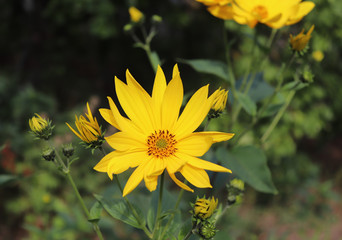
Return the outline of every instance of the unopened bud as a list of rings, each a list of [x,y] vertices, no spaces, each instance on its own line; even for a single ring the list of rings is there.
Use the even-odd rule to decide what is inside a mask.
[[[63,149],[62,152],[63,150],[63,155],[68,158],[69,158],[73,155],[74,151],[74,149],[72,145],[73,144],[69,144],[64,146],[63,145]]]
[[[47,161],[54,161],[55,157],[56,157],[55,150],[50,148],[49,148],[45,150],[44,150],[42,154],[42,157]]]
[[[199,232],[200,236],[205,240],[213,238],[216,234],[217,230],[214,223],[210,222],[206,222],[200,227]]]
[[[162,22],[162,17],[158,15],[153,15],[152,18],[151,17],[153,23],[158,23]]]

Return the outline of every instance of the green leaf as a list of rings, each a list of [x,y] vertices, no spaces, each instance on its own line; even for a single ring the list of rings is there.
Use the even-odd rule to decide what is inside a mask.
[[[255,74],[252,85],[251,86],[248,92],[248,96],[255,102],[258,102],[272,95],[274,91],[274,88],[264,80],[263,72],[258,72],[260,73]],[[236,82],[236,87],[238,90],[241,86],[243,81],[243,77]],[[247,78],[248,83],[253,74],[250,74]]]
[[[147,224],[148,228],[152,231],[154,226],[155,218],[155,213],[153,208],[151,207],[150,207],[147,214]]]
[[[193,68],[198,72],[202,73],[211,74],[216,76],[226,81],[229,81],[228,74],[227,65],[224,63],[220,61],[215,60],[199,59],[193,60],[179,59],[178,61],[189,65]]]
[[[98,201],[96,201],[93,205],[90,210],[90,216],[88,220],[90,222],[98,222],[100,219],[103,208],[102,204]]]
[[[14,175],[6,174],[0,174],[0,185],[4,184],[13,180],[17,179],[18,177]]]
[[[237,95],[237,99],[240,103],[244,110],[249,114],[253,116],[257,115],[256,114],[257,108],[255,103],[249,96],[237,91],[236,93]]]
[[[120,220],[134,227],[142,229],[142,225],[145,225],[145,219],[142,215],[141,210],[133,205],[132,205],[139,217],[142,222],[141,225],[139,223],[131,211],[131,210],[123,199],[106,199],[102,196],[98,195],[95,194],[95,198],[102,204],[103,208],[107,211],[109,215],[116,219]]]
[[[264,154],[262,150],[254,146],[238,146],[228,151],[228,150],[222,147],[216,152],[218,158],[222,163],[226,167],[232,170],[232,173],[236,175],[255,189],[261,192],[277,194],[277,190],[273,184],[271,174],[267,164],[266,156]]]

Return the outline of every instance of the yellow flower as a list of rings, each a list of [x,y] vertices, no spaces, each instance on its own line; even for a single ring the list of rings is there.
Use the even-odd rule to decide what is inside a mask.
[[[97,121],[93,116],[90,110],[89,104],[87,102],[87,106],[88,114],[85,114],[88,119],[88,120],[83,116],[81,115],[78,119],[76,115],[75,116],[75,124],[77,128],[78,132],[71,127],[68,123],[66,123],[70,129],[74,132],[74,134],[91,147],[93,148],[100,147],[102,143],[103,139],[103,135],[102,135],[100,127]]]
[[[212,216],[213,213],[216,208],[218,203],[218,199],[215,199],[213,196],[210,200],[210,197],[209,199],[201,198],[197,200],[194,206],[194,216],[197,217],[202,218],[200,219],[204,220]]]
[[[301,2],[301,0],[257,0],[253,1],[249,0],[235,0],[233,5],[234,19],[237,22],[241,24],[246,24],[253,29],[257,23],[265,24],[271,28],[278,29],[286,25],[290,25],[294,24],[298,22],[314,8],[315,4],[309,1]]]
[[[134,7],[130,7],[129,10],[129,12],[131,20],[132,21],[136,23],[140,22],[144,16],[143,13],[136,8]]]
[[[304,34],[304,29],[297,35],[293,37],[292,33],[291,35],[290,33],[290,43],[292,50],[297,51],[302,51],[307,45],[311,37],[311,34],[314,29],[314,25],[313,24],[307,33],[308,34]]]
[[[221,113],[225,109],[227,101],[228,93],[229,92],[223,89],[219,88],[213,93],[214,97],[214,101],[212,106],[211,108],[215,111]]]
[[[126,75],[127,85],[115,77],[115,86],[118,99],[128,118],[122,116],[112,99],[108,97],[110,109],[100,109],[100,113],[104,119],[120,131],[105,139],[114,150],[106,156],[93,168],[100,172],[106,172],[112,180],[114,174],[119,174],[130,168],[136,168],[128,180],[123,191],[123,196],[129,194],[143,179],[148,190],[152,191],[156,190],[158,177],[166,170],[173,181],[182,188],[189,191],[194,191],[185,184],[176,178],[175,173],[178,172],[193,185],[200,188],[208,188],[212,187],[206,170],[221,172],[231,172],[230,170],[215,164],[198,158],[208,151],[212,144],[230,139],[235,134],[219,132],[194,132],[204,120],[210,109],[214,100],[213,96],[208,97],[208,85],[201,88],[191,97],[180,116],[179,115],[183,99],[183,87],[177,65],[174,66],[172,80],[167,84],[162,68],[158,67],[151,96],[143,89],[127,70]]]
[[[324,59],[324,53],[322,51],[318,50],[317,50],[312,53],[312,57],[313,57],[315,61],[320,62]]]
[[[202,3],[207,6],[207,10],[214,16],[221,19],[228,20],[233,19],[233,11],[231,3],[232,3],[232,0],[197,0],[197,1]]]
[[[52,130],[54,127],[55,126],[51,126],[51,122],[41,117],[39,114],[35,113],[36,116],[34,116],[30,119],[29,120],[29,126],[32,132],[39,138],[43,139],[48,140],[49,138],[52,134]]]

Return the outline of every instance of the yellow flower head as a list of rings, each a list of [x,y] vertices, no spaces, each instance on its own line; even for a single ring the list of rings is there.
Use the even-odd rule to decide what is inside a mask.
[[[212,108],[215,112],[219,112],[221,113],[225,109],[227,101],[228,93],[228,91],[224,89],[219,88],[212,94],[215,96],[214,101],[212,107]]]
[[[257,23],[265,24],[271,28],[278,29],[286,25],[290,25],[294,24],[298,22],[314,8],[315,4],[311,1],[307,1],[301,2],[301,0],[253,0],[255,1],[247,0],[235,0],[233,5],[234,19],[237,22],[241,24],[246,24],[253,29]]]
[[[300,52],[299,51],[305,50],[304,49],[307,45],[311,37],[311,34],[314,29],[314,25],[313,24],[307,33],[308,34],[304,34],[304,29],[297,35],[293,37],[292,33],[291,35],[290,33],[290,43],[292,50]]]
[[[129,10],[130,17],[132,22],[133,22],[137,23],[141,21],[144,16],[143,13],[136,8],[134,7],[130,7]]]
[[[324,53],[322,51],[318,50],[317,50],[312,53],[312,57],[313,57],[315,61],[320,62],[324,59]]]
[[[74,133],[79,138],[90,147],[93,148],[100,147],[102,143],[103,139],[103,135],[102,134],[101,129],[96,119],[96,118],[93,117],[88,103],[87,102],[87,106],[88,114],[85,114],[87,118],[87,119],[83,116],[82,115],[78,118],[75,114],[75,124],[77,128],[78,132],[71,127],[68,123],[66,123],[68,126]]]
[[[232,0],[195,0],[202,3],[207,6],[207,10],[214,16],[221,19],[228,20],[233,19],[233,13],[232,4]]]
[[[197,200],[194,206],[194,216],[203,220],[204,220],[212,216],[213,213],[216,208],[218,203],[218,199],[216,199],[213,197],[210,199],[211,198],[207,199],[203,198],[197,199]]]
[[[41,117],[39,114],[35,113],[36,116],[34,116],[30,119],[29,120],[29,126],[32,132],[39,138],[41,138],[47,140],[52,134],[52,132],[53,126],[51,126],[51,122]]]
[[[112,99],[108,97],[110,109],[99,109],[102,117],[120,131],[109,137],[105,138],[109,145],[115,150],[105,156],[93,169],[102,172],[106,172],[112,180],[114,174],[119,174],[130,168],[136,168],[128,180],[123,191],[124,196],[137,187],[143,179],[149,191],[154,191],[157,186],[158,177],[166,170],[173,181],[182,188],[189,191],[194,191],[176,177],[174,173],[178,172],[193,185],[200,188],[211,188],[209,177],[205,170],[221,172],[231,172],[230,170],[218,165],[198,158],[208,151],[212,144],[230,139],[235,134],[211,131],[203,132],[194,132],[206,117],[214,101],[213,94],[208,98],[208,85],[200,88],[191,98],[180,115],[180,111],[183,100],[183,86],[177,65],[174,66],[172,80],[167,84],[163,70],[158,66],[151,96],[145,91],[127,70],[126,75],[127,85],[115,76],[115,85],[117,97],[128,118],[122,116]]]

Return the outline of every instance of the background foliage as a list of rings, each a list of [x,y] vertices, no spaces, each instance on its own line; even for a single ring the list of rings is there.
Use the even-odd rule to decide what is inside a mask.
[[[81,147],[63,122],[73,122],[74,113],[82,113],[85,102],[89,101],[94,113],[98,107],[107,107],[106,96],[113,96],[113,74],[123,79],[127,67],[147,90],[151,90],[154,74],[142,50],[132,47],[133,40],[121,30],[129,20],[127,9],[132,3],[148,16],[155,14],[162,16],[163,20],[151,47],[160,54],[166,75],[170,77],[173,64],[178,61],[186,92],[210,82],[213,91],[219,84],[218,78],[211,74],[199,73],[188,64],[184,64],[184,59],[210,59],[222,61],[224,57],[222,38],[222,22],[206,12],[204,7],[194,1],[171,0],[162,2],[136,1],[82,1],[60,0],[39,1],[27,0],[23,1],[1,1],[0,6],[1,23],[0,28],[0,104],[0,143],[1,147],[0,186],[0,238],[9,239],[91,239],[93,234],[63,177],[48,162],[42,161],[38,144],[28,133],[28,120],[35,112],[44,113],[56,123],[56,143],[75,141],[76,151],[80,158],[73,166],[73,175],[89,206],[96,201],[90,192],[119,197],[118,193],[105,174],[99,174],[91,169],[101,157],[95,154],[89,159],[89,153]],[[289,109],[268,142],[265,158],[271,170],[274,184],[278,191],[277,195],[259,193],[248,187],[242,206],[232,208],[227,215],[217,239],[226,239],[227,234],[233,239],[263,239],[300,239],[308,236],[335,239],[342,236],[342,230],[336,226],[342,221],[340,198],[342,183],[342,143],[341,132],[342,104],[341,72],[342,2],[335,0],[315,0],[316,7],[301,23],[281,30],[277,36],[276,46],[262,76],[266,83],[271,84],[282,59],[290,56],[290,51],[277,51],[288,48],[288,35],[315,24],[315,28],[308,53],[305,57],[306,65],[310,66],[314,75],[314,83],[298,92]],[[232,22],[227,25],[232,38],[237,39],[232,49],[237,71],[241,76],[249,60],[248,56],[251,40],[249,29]],[[113,224],[106,214],[99,224],[108,240],[115,237],[123,239],[141,238],[140,232],[118,222]],[[242,140],[246,143],[265,130],[268,123],[261,121],[252,133],[246,135]],[[312,51],[323,51],[324,60],[318,63],[312,56]],[[261,39],[268,36],[270,30],[263,26],[257,26]],[[224,115],[221,120],[213,120],[213,125],[222,126],[230,115]],[[242,126],[237,125],[235,133],[243,132]],[[248,150],[237,150],[233,152],[248,154]],[[189,205],[181,208],[188,212]],[[189,195],[189,201],[195,200]]]

